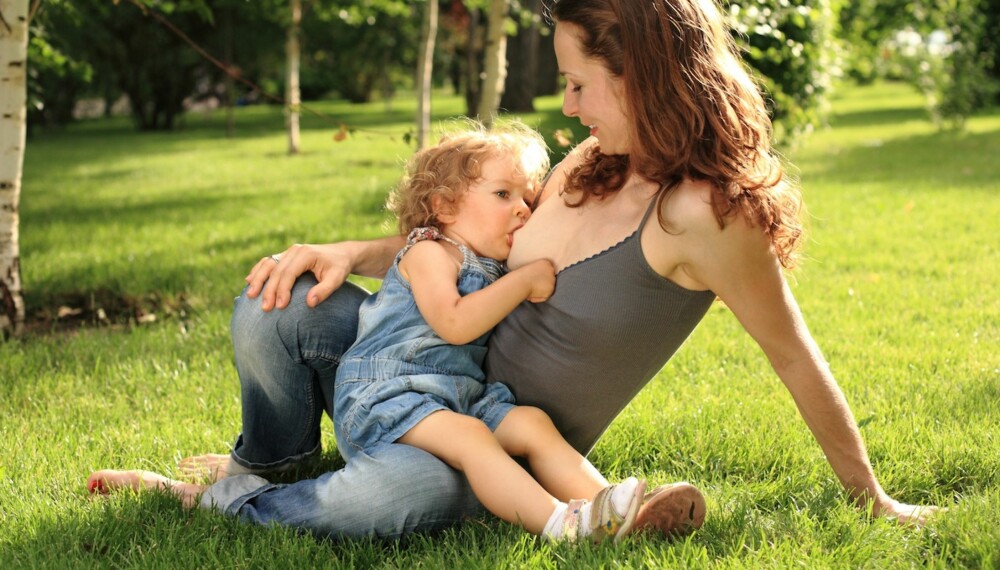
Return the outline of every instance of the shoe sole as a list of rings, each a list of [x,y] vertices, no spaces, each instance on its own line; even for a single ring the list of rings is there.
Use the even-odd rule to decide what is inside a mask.
[[[706,502],[701,492],[695,487],[687,483],[679,483],[659,490],[654,490],[651,496],[642,507],[634,523],[634,528],[640,531],[657,531],[666,536],[675,536],[687,534],[703,526],[706,514]]]

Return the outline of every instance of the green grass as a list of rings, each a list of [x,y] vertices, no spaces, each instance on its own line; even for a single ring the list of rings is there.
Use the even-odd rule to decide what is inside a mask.
[[[882,484],[900,500],[950,505],[950,510],[921,531],[867,518],[851,507],[787,394],[758,349],[723,306],[715,306],[684,348],[621,415],[592,454],[593,462],[612,479],[637,473],[655,483],[686,478],[708,494],[710,516],[703,530],[674,543],[638,537],[618,545],[553,546],[490,518],[433,536],[414,536],[398,542],[314,540],[286,529],[254,527],[204,511],[185,512],[164,496],[120,494],[108,500],[88,501],[83,483],[91,469],[135,466],[172,474],[182,455],[226,449],[239,427],[238,388],[227,331],[231,302],[252,262],[293,242],[322,242],[383,233],[382,201],[411,150],[404,142],[413,106],[319,104],[323,112],[365,130],[338,144],[331,139],[337,128],[312,117],[304,118],[303,156],[285,157],[280,112],[266,107],[239,110],[236,138],[224,138],[221,116],[190,115],[176,134],[135,133],[124,119],[85,122],[58,133],[40,133],[28,143],[22,201],[22,268],[29,312],[37,321],[27,337],[0,345],[0,567],[515,567],[897,568],[910,566],[1000,568],[1000,302],[996,293],[1000,205],[1000,111],[974,116],[963,134],[936,131],[924,114],[920,97],[899,85],[844,89],[835,102],[831,128],[817,133],[788,157],[798,166],[811,216],[808,258],[793,280],[796,296],[857,417]],[[559,115],[559,99],[547,98],[527,120],[547,133],[573,124]],[[290,476],[305,477],[339,464],[328,421],[322,463]],[[54,318],[60,306],[80,310],[84,328],[66,327]],[[441,121],[462,111],[459,99],[441,96],[434,101]],[[149,312],[156,322],[140,325],[136,318]]]

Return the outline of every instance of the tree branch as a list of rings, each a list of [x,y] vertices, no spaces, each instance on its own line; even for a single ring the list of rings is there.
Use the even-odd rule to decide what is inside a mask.
[[[28,21],[29,25],[40,8],[42,0],[33,0],[33,1],[29,10]]]

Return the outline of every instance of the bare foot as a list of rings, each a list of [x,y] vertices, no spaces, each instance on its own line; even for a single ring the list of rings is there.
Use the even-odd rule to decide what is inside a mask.
[[[197,505],[199,496],[205,491],[205,486],[173,480],[153,472],[140,470],[123,471],[113,470],[101,470],[93,473],[88,477],[87,488],[90,493],[105,495],[123,489],[131,489],[137,491],[141,491],[149,489],[169,492],[180,499],[184,508],[189,509]]]
[[[216,482],[228,476],[228,467],[230,463],[230,456],[221,454],[204,454],[183,458],[178,464],[178,470],[188,476],[211,483]]]
[[[700,491],[692,485],[682,482],[658,487],[647,493],[635,522],[635,529],[657,531],[665,535],[683,535],[701,527],[704,522],[706,513],[706,503]]]

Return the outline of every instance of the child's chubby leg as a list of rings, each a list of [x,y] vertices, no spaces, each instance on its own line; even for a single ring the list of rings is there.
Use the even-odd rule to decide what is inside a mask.
[[[494,433],[496,439],[508,454],[527,459],[533,475],[544,488],[561,501],[576,499],[593,500],[600,491],[610,485],[595,467],[562,437],[547,414],[538,408],[527,406],[516,406],[503,419]]]
[[[601,487],[594,502],[586,499],[567,503],[559,501],[551,495],[508,454],[483,422],[475,418],[444,410],[431,414],[400,438],[399,442],[428,451],[465,474],[477,497],[492,513],[509,522],[519,523],[531,533],[543,535],[553,540],[577,540],[586,536],[596,541],[608,538],[620,539],[632,530],[646,483],[631,477],[620,485]],[[589,490],[593,482],[590,475],[581,478],[581,486]]]
[[[153,472],[140,470],[121,471],[117,470],[100,470],[92,473],[87,479],[87,488],[90,493],[104,495],[125,489],[131,489],[137,491],[150,490],[167,491],[180,499],[184,508],[192,508],[197,505],[199,497],[206,490],[205,486],[174,480]]]
[[[532,473],[545,489],[562,501],[582,498],[607,504],[607,499],[599,499],[598,495],[609,484],[590,462],[569,445],[558,432],[548,415],[538,408],[519,406],[512,409],[496,429],[495,436],[506,451],[512,455],[526,458],[531,466]],[[704,497],[697,488],[687,483],[677,483],[658,487],[642,498],[633,529],[651,530],[667,535],[684,534],[700,527],[704,522],[706,510]],[[624,513],[629,500],[623,485],[617,485],[610,504]]]
[[[533,534],[541,534],[550,517],[560,503],[544,489],[519,465],[504,450],[488,427],[478,419],[446,410],[431,413],[397,441],[428,451],[465,474],[476,495],[486,508],[506,521],[520,524]]]

